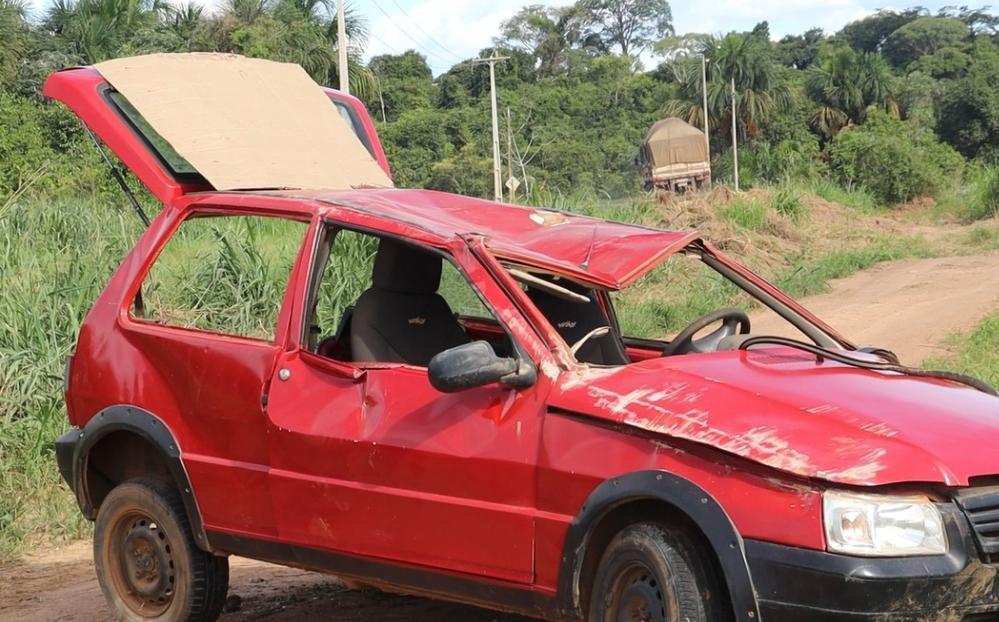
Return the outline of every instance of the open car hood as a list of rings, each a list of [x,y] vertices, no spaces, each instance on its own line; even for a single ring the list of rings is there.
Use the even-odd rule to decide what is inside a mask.
[[[66,104],[93,130],[158,199],[166,203],[192,190],[237,190],[267,188],[318,188],[343,189],[392,186],[392,181],[330,101],[328,95],[297,65],[219,54],[156,54],[108,61],[95,66],[58,72],[47,80],[43,93]]]
[[[815,358],[795,351],[763,349],[658,358],[615,369],[582,368],[565,373],[551,403],[558,408],[688,442],[707,445],[794,475],[848,485],[872,486],[908,482],[932,482],[955,486],[967,486],[971,477],[999,475],[999,399],[950,382],[869,371],[829,362],[817,363]]]

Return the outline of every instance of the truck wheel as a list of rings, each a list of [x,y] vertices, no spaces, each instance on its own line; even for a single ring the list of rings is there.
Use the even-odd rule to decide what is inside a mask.
[[[716,622],[724,619],[716,603],[720,600],[718,594],[711,594],[714,588],[706,572],[706,564],[689,538],[682,533],[656,524],[644,523],[627,527],[611,541],[602,557],[594,580],[588,618],[588,622]]]
[[[136,479],[119,485],[110,492],[100,507],[95,525],[94,554],[97,576],[105,598],[117,619],[128,622],[212,622],[218,618],[224,606],[228,587],[229,571],[227,558],[214,556],[201,550],[195,545],[182,500],[174,487],[155,479]]]

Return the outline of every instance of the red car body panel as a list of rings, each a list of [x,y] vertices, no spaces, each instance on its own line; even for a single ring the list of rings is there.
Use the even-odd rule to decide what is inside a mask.
[[[792,351],[716,352],[695,357],[655,358],[620,369],[584,369],[569,373],[551,400],[553,405],[659,434],[705,444],[794,475],[848,485],[872,486],[917,481],[966,486],[972,478],[994,474],[995,458],[990,452],[967,451],[967,438],[997,438],[999,428],[994,398],[979,391],[947,382],[873,372],[826,361]]]
[[[634,282],[669,255],[681,249],[697,238],[696,231],[662,231],[547,210],[503,204],[441,192],[397,189],[381,190],[372,189],[352,192],[290,191],[269,194],[312,200],[331,205],[337,205],[376,215],[450,239],[463,235],[481,235],[494,255],[510,261],[574,276],[602,287],[620,289]]]
[[[66,398],[71,422],[80,428],[107,408],[126,403],[155,414],[176,440],[206,531],[293,545],[432,570],[553,597],[565,580],[566,537],[595,489],[624,475],[649,471],[673,474],[706,490],[702,503],[718,503],[741,537],[823,551],[821,494],[831,483],[859,487],[916,482],[966,486],[972,477],[998,473],[994,452],[966,451],[963,443],[999,434],[995,399],[945,382],[868,372],[777,350],[657,358],[654,352],[632,347],[637,363],[614,369],[576,365],[562,339],[502,266],[501,260],[564,273],[608,289],[624,288],[668,256],[698,239],[693,232],[666,232],[425,191],[363,190],[348,192],[201,193],[170,178],[139,138],[94,94],[104,81],[90,68],[54,74],[44,92],[70,106],[166,206],[118,269],[84,322],[68,378]],[[300,344],[312,261],[321,228],[328,222],[409,240],[449,254],[540,372],[535,386],[517,391],[491,385],[447,396],[430,387],[425,369],[401,365],[350,365],[314,355]],[[273,343],[153,324],[130,317],[130,306],[148,269],[177,227],[192,213],[276,215],[309,223],[285,296]],[[812,316],[789,298],[708,246],[716,258],[807,318]],[[290,372],[289,380],[277,380],[277,369]]]

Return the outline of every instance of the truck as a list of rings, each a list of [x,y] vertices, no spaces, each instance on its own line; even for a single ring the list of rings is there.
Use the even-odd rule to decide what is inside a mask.
[[[649,192],[655,190],[668,193],[678,193],[710,187],[711,181],[711,167],[705,133],[679,118],[671,117],[659,121],[651,127],[642,144],[639,157],[639,163],[643,177],[645,190]]]

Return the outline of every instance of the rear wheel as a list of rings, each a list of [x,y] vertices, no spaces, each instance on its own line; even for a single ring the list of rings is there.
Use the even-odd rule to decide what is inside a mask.
[[[95,526],[94,553],[98,579],[112,612],[120,621],[135,622],[153,620],[159,622],[210,622],[218,618],[224,605],[228,586],[228,560],[202,551],[195,545],[181,498],[174,487],[158,480],[143,479],[129,481],[114,488],[101,505]]]
[[[715,591],[707,561],[697,550],[691,539],[682,532],[651,523],[642,523],[625,528],[609,544],[596,571],[588,617],[588,622],[718,622],[725,619],[718,603],[723,600]]]

